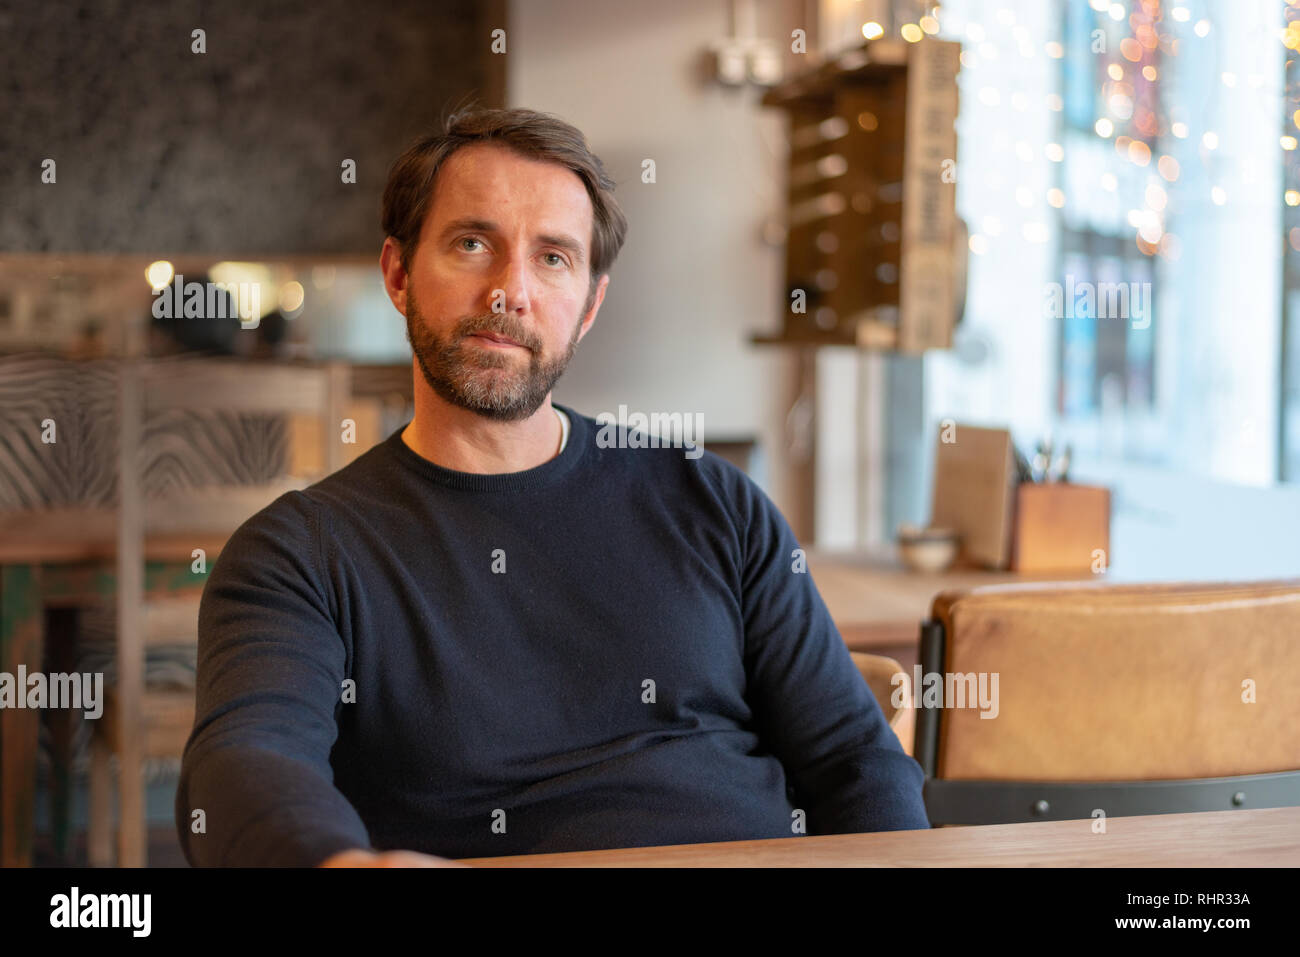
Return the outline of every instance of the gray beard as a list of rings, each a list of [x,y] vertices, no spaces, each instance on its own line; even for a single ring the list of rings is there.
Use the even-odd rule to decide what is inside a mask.
[[[519,421],[534,414],[562,375],[575,351],[580,327],[578,323],[562,357],[548,361],[540,357],[536,340],[519,334],[499,315],[466,318],[458,322],[449,339],[445,340],[430,333],[412,296],[408,301],[407,319],[408,339],[426,382],[437,395],[449,403],[497,421]],[[517,340],[529,350],[527,367],[519,372],[520,358],[512,353],[494,353],[466,343],[467,336],[478,331],[496,332]]]

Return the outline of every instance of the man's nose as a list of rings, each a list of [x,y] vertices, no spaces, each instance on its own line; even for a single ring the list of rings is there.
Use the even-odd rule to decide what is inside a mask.
[[[530,297],[530,279],[527,269],[527,263],[523,255],[507,257],[502,263],[490,294],[489,308],[494,312],[515,314],[528,312],[531,306]]]

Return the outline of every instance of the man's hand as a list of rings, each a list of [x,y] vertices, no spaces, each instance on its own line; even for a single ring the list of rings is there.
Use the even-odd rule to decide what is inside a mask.
[[[469,867],[456,861],[412,851],[399,850],[379,852],[359,848],[342,851],[330,857],[317,866],[327,867]]]

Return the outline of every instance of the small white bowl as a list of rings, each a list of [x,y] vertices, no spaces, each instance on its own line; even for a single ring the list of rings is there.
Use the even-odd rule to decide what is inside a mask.
[[[934,574],[947,570],[958,556],[960,538],[953,530],[944,528],[932,528],[920,529],[913,526],[902,526],[898,536],[898,548],[900,559],[910,569],[917,572]]]

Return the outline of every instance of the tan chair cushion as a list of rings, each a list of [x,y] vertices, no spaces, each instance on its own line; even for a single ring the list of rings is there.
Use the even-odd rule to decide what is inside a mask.
[[[939,595],[932,614],[945,625],[945,673],[998,673],[998,717],[982,719],[979,708],[945,709],[941,716],[936,771],[939,778],[1041,781],[1155,780],[1239,775],[1300,769],[1300,581],[1187,585],[1028,584],[993,586]],[[1255,704],[1243,702],[1247,681],[1254,683]],[[920,706],[922,688],[913,691]]]

